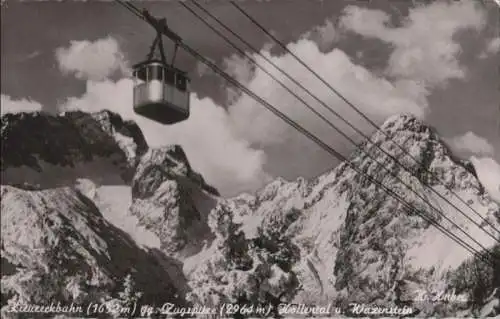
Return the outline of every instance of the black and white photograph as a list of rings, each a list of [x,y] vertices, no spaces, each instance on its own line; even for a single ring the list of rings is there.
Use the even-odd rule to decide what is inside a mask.
[[[81,318],[500,318],[500,0],[1,0],[1,317],[6,319]]]

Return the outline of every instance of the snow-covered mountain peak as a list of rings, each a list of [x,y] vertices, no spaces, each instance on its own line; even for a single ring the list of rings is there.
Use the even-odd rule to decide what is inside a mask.
[[[2,183],[6,184],[21,185],[25,183],[37,185],[42,188],[66,186],[76,179],[82,177],[88,178],[102,184],[114,183],[118,184],[131,179],[139,158],[144,154],[148,147],[141,130],[135,123],[128,121],[123,121],[120,116],[109,111],[103,111],[90,114],[78,111],[62,113],[57,116],[41,112],[10,114],[3,115],[1,119],[2,125]]]
[[[218,191],[204,181],[203,177],[192,169],[185,153],[180,145],[172,145],[163,147],[150,149],[140,158],[135,173],[132,184],[133,196],[142,198],[151,194],[166,180],[189,180],[193,183],[198,185],[202,189],[203,189],[218,196]]]
[[[392,131],[403,130],[421,131],[429,127],[420,119],[416,116],[410,113],[404,113],[402,114],[397,114],[387,118],[381,126],[380,129],[388,133]]]

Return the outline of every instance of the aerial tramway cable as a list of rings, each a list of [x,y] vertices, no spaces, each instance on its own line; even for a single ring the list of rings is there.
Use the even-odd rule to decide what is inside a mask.
[[[425,169],[429,173],[431,178],[441,182],[437,176],[431,172],[417,159],[402,146],[389,137],[387,133],[381,129],[378,125],[338,91],[294,53],[257,21],[252,17],[237,4],[233,1],[229,2],[234,6],[260,29],[303,66],[324,84],[373,127],[396,145],[400,150],[413,159],[414,162]],[[457,194],[449,187],[443,184],[445,188],[459,200],[463,204],[467,206],[470,210],[493,228],[494,230],[500,234],[500,229],[496,228],[491,222],[486,219],[475,209]],[[433,189],[431,189],[449,204],[460,212],[464,212]],[[334,110],[327,106],[326,106],[324,102],[319,102],[331,112],[339,117],[340,117]],[[353,127],[353,125],[343,120],[347,124],[356,131],[366,137],[367,136],[357,129]],[[298,84],[304,90],[309,93],[302,85]]]
[[[187,52],[206,65],[230,83],[236,86],[285,122],[310,139],[330,154],[346,164],[359,174],[366,177],[370,181],[380,187],[405,207],[410,209],[420,216],[426,221],[437,228],[448,237],[482,261],[489,264],[494,267],[500,261],[498,256],[493,255],[492,253],[483,247],[483,252],[480,252],[452,232],[441,225],[432,218],[426,215],[426,212],[416,208],[403,198],[373,177],[356,167],[344,156],[333,148],[328,145],[294,121],[278,110],[276,108],[222,70],[216,65],[204,57],[195,50],[190,47],[180,40],[178,45]],[[137,8],[130,4],[126,4],[124,0],[115,0],[137,16],[145,21],[149,22]],[[167,37],[170,35],[165,33]]]
[[[281,81],[271,74],[254,59],[251,57],[220,32],[216,29],[184,3],[179,3],[183,6],[206,25],[242,54],[252,61],[258,67],[278,83],[286,90],[306,106],[310,110],[328,124],[345,138],[347,139],[361,151],[383,168],[384,170],[391,171],[384,164],[379,162],[375,157],[361,147],[357,145],[355,141],[346,134],[320,113],[318,112],[305,101],[289,88],[285,85]],[[483,249],[485,249],[477,240],[451,220],[433,205],[429,204],[430,207],[437,212]],[[396,174],[390,174],[394,177],[416,195],[425,202],[428,200],[407,184]],[[478,227],[491,237],[498,242],[500,242],[500,240],[493,235],[482,228],[481,225],[476,222],[463,212],[460,213],[466,217],[474,223]],[[398,164],[409,172],[398,160],[391,156],[393,160]],[[195,4],[199,7],[206,13],[215,19],[211,14],[198,4]],[[390,155],[377,145],[382,150],[389,156]],[[436,194],[441,195],[431,188]],[[225,27],[226,26],[219,22],[221,24]]]

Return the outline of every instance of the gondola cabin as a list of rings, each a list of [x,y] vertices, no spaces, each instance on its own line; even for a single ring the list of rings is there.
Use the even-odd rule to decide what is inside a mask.
[[[133,105],[135,113],[163,124],[174,124],[185,120],[189,117],[190,111],[190,100],[189,79],[184,72],[170,65],[165,64],[158,60],[153,60],[134,65],[133,70],[134,81],[133,96]]]

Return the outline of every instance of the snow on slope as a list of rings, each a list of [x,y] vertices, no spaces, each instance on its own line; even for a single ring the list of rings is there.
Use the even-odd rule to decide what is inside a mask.
[[[500,164],[491,158],[480,158],[473,156],[470,160],[474,166],[477,171],[479,177],[485,188],[493,199],[500,203]]]
[[[435,207],[447,212],[447,216],[450,220],[461,228],[464,232],[458,231],[451,222],[447,220],[443,220],[440,224],[444,225],[466,243],[470,245],[479,252],[486,248],[491,249],[494,245],[498,244],[499,232],[496,230],[500,229],[499,224],[494,217],[495,208],[498,209],[495,204],[485,202],[484,198],[478,197],[468,189],[456,192],[458,196],[466,201],[472,209],[454,197],[450,196],[449,191],[442,186],[435,186],[434,189],[450,201],[464,213],[467,217],[453,209],[449,203],[434,195],[429,194],[429,198]],[[450,238],[434,227],[431,227],[426,229],[417,242],[407,251],[407,256],[415,267],[429,268],[435,266],[437,271],[446,271],[447,268],[453,268],[472,257],[472,253],[459,245]],[[484,219],[496,227],[494,228],[485,222]],[[476,224],[470,221],[471,218]]]
[[[10,167],[6,168],[2,173],[2,183],[5,185],[21,185],[25,183],[37,186],[42,189],[61,187],[74,184],[76,180],[83,178],[91,180],[100,185],[116,185],[125,184],[121,170],[116,165],[113,158],[104,158],[106,157],[96,158],[90,162],[77,162],[70,166],[55,165],[47,162],[37,156],[37,160],[38,170],[28,166]]]
[[[132,203],[131,190],[129,186],[102,186],[98,188],[97,193],[96,203],[104,217],[114,225],[123,230],[134,238],[135,242],[146,247],[159,249],[161,245],[160,240],[152,231],[148,230],[143,226],[139,224],[138,218],[130,214],[128,211]]]
[[[19,301],[34,304],[48,304],[55,300],[67,303],[72,301],[77,304],[97,301],[104,297],[111,296],[127,274],[131,273],[138,287],[148,300],[162,302],[174,299],[175,290],[168,273],[158,262],[155,257],[138,247],[128,235],[114,227],[105,220],[91,201],[79,192],[69,187],[38,191],[28,191],[9,186],[1,186],[2,244],[2,304],[13,297]]]
[[[148,230],[143,226],[139,224],[139,219],[128,212],[132,204],[132,200],[131,187],[126,185],[110,185],[96,186],[92,181],[83,179],[78,179],[76,187],[94,202],[104,216],[110,223],[119,228],[131,236],[138,245],[149,248],[160,248],[160,240],[154,233]]]

